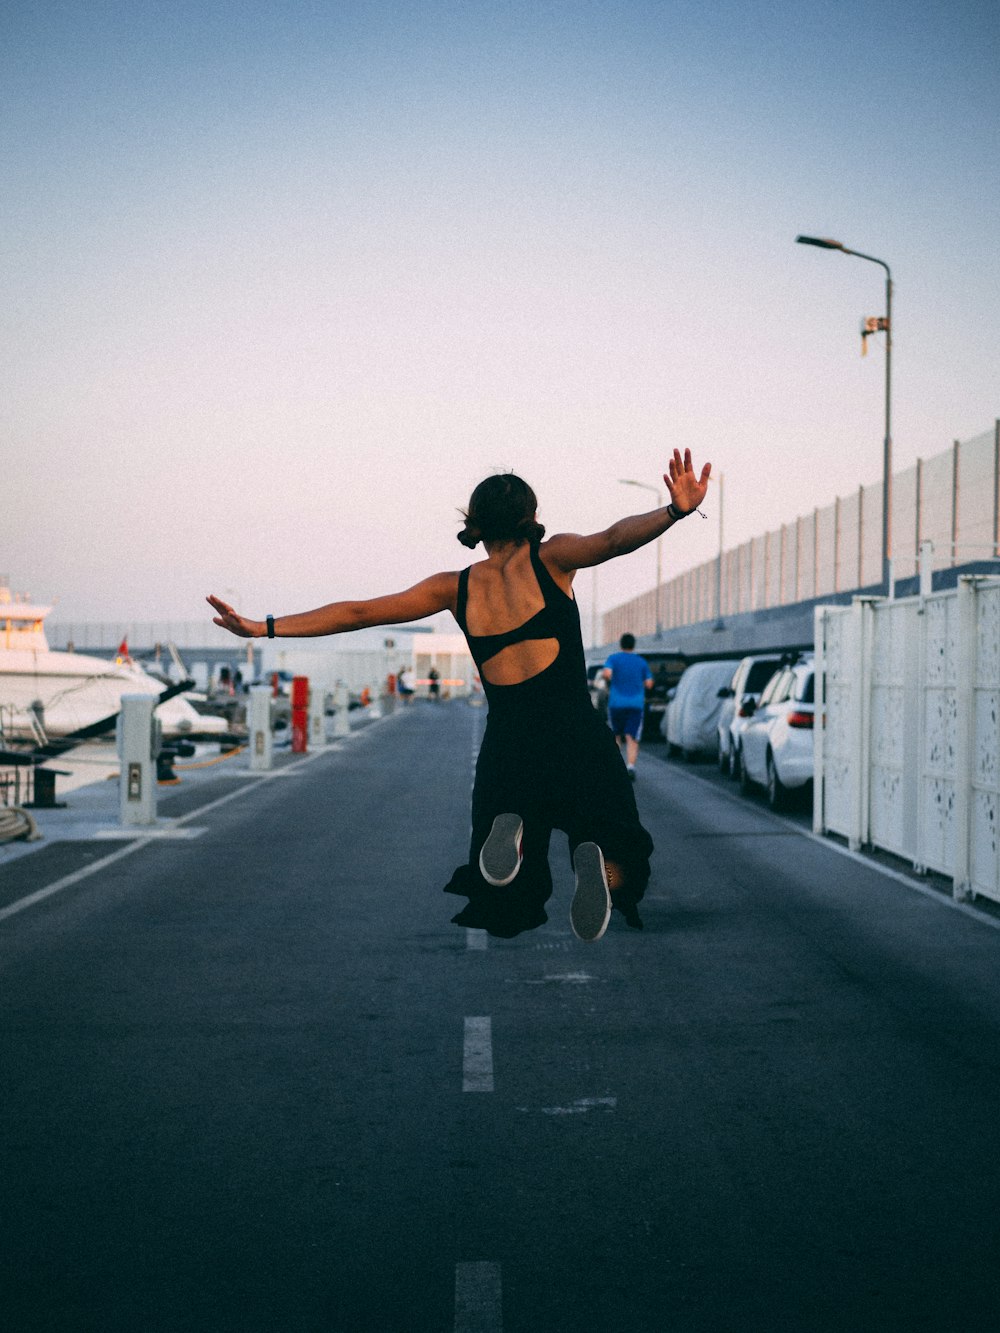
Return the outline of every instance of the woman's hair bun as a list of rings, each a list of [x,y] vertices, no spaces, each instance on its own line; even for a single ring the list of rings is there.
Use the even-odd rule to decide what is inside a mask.
[[[530,542],[541,541],[545,533],[545,526],[539,523],[532,517],[524,517],[517,523],[517,533],[519,537],[524,537]]]
[[[466,524],[458,534],[458,540],[467,547],[474,548],[479,542],[540,541],[544,535],[545,528],[536,521],[537,500],[531,487],[514,473],[500,473],[485,479],[474,490],[467,509],[461,512]]]

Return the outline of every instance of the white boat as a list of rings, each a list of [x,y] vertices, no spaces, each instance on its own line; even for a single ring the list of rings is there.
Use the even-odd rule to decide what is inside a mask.
[[[128,693],[161,694],[165,687],[126,655],[112,661],[72,651],[51,651],[45,638],[44,621],[52,608],[12,595],[9,588],[0,582],[0,734],[9,739],[38,739],[63,737],[98,723],[120,711],[121,696]],[[226,719],[201,715],[179,694],[156,708],[164,736],[228,734]]]

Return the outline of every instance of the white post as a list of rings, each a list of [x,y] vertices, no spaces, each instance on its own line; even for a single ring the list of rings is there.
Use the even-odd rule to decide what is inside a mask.
[[[826,716],[825,700],[826,696],[826,656],[825,649],[827,616],[825,607],[819,606],[814,609],[814,729],[813,733],[814,753],[813,809],[812,822],[813,832],[818,835],[825,834],[824,803],[824,747]]]
[[[153,713],[159,698],[149,694],[126,694],[121,697],[121,709],[117,722],[117,747],[120,764],[120,821],[123,826],[151,826],[156,824],[156,755],[160,746],[159,725]]]
[[[972,897],[971,882],[971,853],[970,840],[972,805],[974,798],[973,780],[975,717],[975,688],[977,653],[977,618],[978,580],[973,577],[959,578],[957,593],[957,644],[955,681],[956,723],[954,742],[954,838],[953,897],[958,901],[966,901]]]
[[[851,633],[850,638],[853,684],[851,692],[851,748],[854,760],[851,777],[850,827],[848,833],[848,845],[851,850],[858,851],[868,839],[868,801],[870,774],[870,695],[871,683],[870,638],[871,606],[867,598],[854,597],[851,608]]]
[[[334,736],[339,737],[350,734],[349,707],[349,694],[347,685],[338,680],[334,692],[334,706],[335,710],[334,725]]]
[[[252,686],[249,692],[248,717],[248,727],[250,747],[250,771],[266,771],[271,769],[273,760],[273,738],[271,722],[271,687],[267,685]]]
[[[920,542],[918,562],[919,574],[919,596],[923,599],[931,595],[933,587],[932,581],[934,546],[932,541],[926,539]]]
[[[318,749],[326,745],[326,728],[325,707],[326,691],[315,680],[310,687],[308,718],[308,743],[310,749]]]

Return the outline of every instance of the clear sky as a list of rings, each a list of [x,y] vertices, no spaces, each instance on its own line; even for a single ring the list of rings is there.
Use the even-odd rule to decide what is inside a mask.
[[[549,531],[596,529],[654,499],[617,481],[658,483],[671,447],[687,445],[725,474],[727,547],[880,477],[885,357],[878,338],[860,359],[859,317],[884,313],[883,270],[856,259],[793,244],[798,232],[829,236],[891,263],[895,282],[894,433],[898,468],[990,428],[1000,412],[1000,8],[990,0],[866,0],[454,3],[275,0],[11,0],[0,19],[0,416],[5,464],[0,570],[39,599],[60,598],[57,619],[197,619],[211,589],[256,615],[393,590],[469,558],[455,540],[457,511],[482,475],[512,467],[534,484]],[[663,541],[667,576],[715,553],[717,508],[710,493],[708,524],[693,518]],[[652,548],[600,570],[597,598],[604,609],[653,584]],[[578,591],[586,618],[594,581],[582,575]]]

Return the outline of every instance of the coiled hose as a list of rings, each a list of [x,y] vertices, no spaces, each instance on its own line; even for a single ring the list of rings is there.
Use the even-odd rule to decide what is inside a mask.
[[[20,839],[31,841],[39,840],[42,836],[32,815],[21,807],[13,807],[0,806],[0,844]]]

